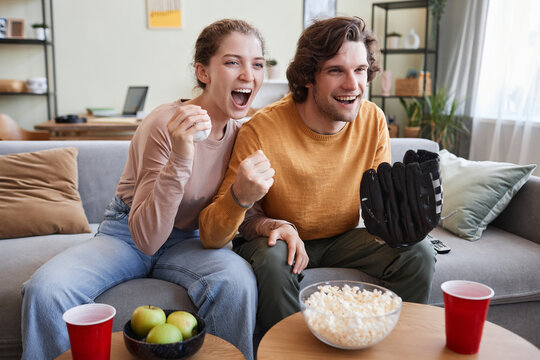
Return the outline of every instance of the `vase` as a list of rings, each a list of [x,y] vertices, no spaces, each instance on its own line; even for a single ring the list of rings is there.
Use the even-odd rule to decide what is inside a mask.
[[[48,36],[49,30],[50,29],[42,28],[34,28],[34,30],[35,38],[38,40],[46,40]]]
[[[405,128],[404,126],[403,137],[410,138],[415,138],[419,137],[420,127],[421,126],[406,126]]]
[[[399,47],[399,37],[395,36],[390,36],[392,37],[387,37],[387,44],[386,42],[387,49],[398,49]]]
[[[381,77],[381,95],[384,96],[390,96],[390,93],[392,85],[392,73],[387,70],[382,72]]]
[[[27,87],[30,93],[42,94],[46,93],[48,88],[47,83],[47,78],[45,77],[32,77],[34,78],[29,78],[27,81]]]
[[[419,36],[416,34],[414,28],[412,28],[409,33],[404,38],[404,43],[403,45],[405,49],[417,49],[419,48],[420,40]]]
[[[268,66],[267,69],[267,75],[268,79],[278,79],[280,75],[280,67],[277,65],[273,65],[275,66]]]
[[[398,136],[399,130],[399,126],[396,124],[388,124],[388,126],[389,134],[390,138],[397,138]]]

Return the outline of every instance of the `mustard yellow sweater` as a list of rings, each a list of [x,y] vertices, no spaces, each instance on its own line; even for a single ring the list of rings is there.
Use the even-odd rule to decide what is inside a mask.
[[[347,123],[341,131],[332,135],[323,135],[315,133],[304,124],[291,97],[287,97],[260,111],[240,129],[225,178],[212,204],[201,212],[199,222],[201,239],[207,247],[220,247],[232,239],[240,226],[241,234],[249,239],[259,236],[267,236],[269,231],[285,222],[294,223],[302,240],[319,239],[338,235],[357,226],[359,219],[359,191],[362,174],[365,170],[377,167],[380,162],[390,162],[390,147],[387,127],[383,112],[373,103],[363,100],[357,118],[351,123]],[[230,193],[240,161],[260,149],[266,154],[276,172],[273,185],[266,196],[259,203],[264,213],[250,210],[243,225],[246,210],[235,203]]]

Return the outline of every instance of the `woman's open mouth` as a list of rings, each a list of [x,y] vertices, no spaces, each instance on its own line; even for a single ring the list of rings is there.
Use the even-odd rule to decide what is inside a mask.
[[[244,107],[247,104],[252,93],[252,89],[244,88],[240,88],[238,89],[234,89],[231,93],[231,94],[234,104],[240,107]]]

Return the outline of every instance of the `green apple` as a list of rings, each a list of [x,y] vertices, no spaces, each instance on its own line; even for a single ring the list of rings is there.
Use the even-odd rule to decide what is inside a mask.
[[[197,321],[195,317],[191,313],[184,311],[176,311],[172,313],[167,317],[167,323],[175,326],[181,331],[184,341],[190,338],[195,335],[196,335]]]
[[[146,338],[146,342],[150,343],[161,344],[166,344],[178,342],[183,340],[182,338],[182,334],[179,329],[175,326],[170,324],[164,323],[165,324],[160,324],[153,327],[148,333]]]
[[[133,330],[138,336],[143,337],[147,336],[148,332],[155,326],[166,322],[166,316],[164,312],[161,308],[155,306],[147,305],[136,307],[136,309],[133,312],[131,318],[131,326]]]

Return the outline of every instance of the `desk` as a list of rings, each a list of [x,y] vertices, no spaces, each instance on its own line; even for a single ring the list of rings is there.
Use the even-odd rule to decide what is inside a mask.
[[[472,355],[461,355],[446,348],[444,314],[444,308],[426,305],[404,302],[399,320],[395,328],[387,337],[377,344],[362,350],[341,350],[327,345],[316,338],[309,330],[301,313],[296,313],[282,320],[271,328],[263,337],[258,349],[258,360],[292,359],[299,360],[331,359],[335,360],[340,359],[436,359],[440,360],[459,359],[540,359],[540,351],[536,346],[510,331],[488,321],[485,322],[479,353]]]
[[[37,130],[45,130],[49,132],[51,136],[51,140],[131,140],[132,137],[139,124],[133,122],[128,117],[125,122],[120,122],[119,118],[110,118],[109,123],[107,118],[95,118],[87,117],[88,122],[84,123],[56,123],[53,119],[33,126]]]

